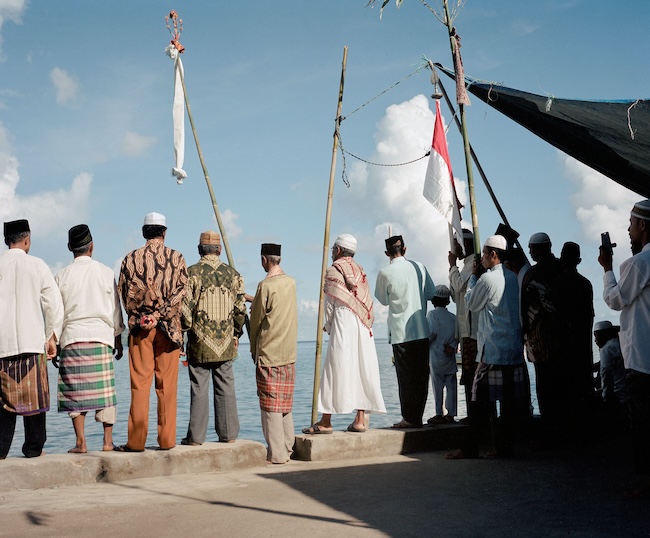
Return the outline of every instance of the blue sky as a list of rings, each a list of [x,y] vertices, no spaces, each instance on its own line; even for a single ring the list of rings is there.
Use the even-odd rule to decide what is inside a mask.
[[[259,243],[276,242],[283,244],[283,268],[297,280],[300,311],[300,340],[315,339],[323,233],[333,134],[343,46],[349,47],[343,110],[344,116],[416,70],[423,56],[451,66],[447,29],[417,0],[406,0],[399,10],[391,2],[380,20],[378,8],[367,8],[365,0],[254,2],[193,2],[62,0],[56,2],[0,0],[0,219],[29,218],[32,225],[33,254],[43,258],[55,272],[71,260],[66,248],[68,228],[81,222],[89,223],[95,239],[95,257],[117,270],[125,253],[142,245],[141,227],[144,214],[155,210],[168,216],[167,243],[194,264],[199,233],[217,227],[196,150],[187,125],[185,169],[190,177],[179,187],[169,173],[174,163],[171,116],[173,64],[163,52],[170,38],[163,18],[172,8],[182,16],[186,86],[201,145],[236,262],[251,294],[264,274],[259,264]],[[467,75],[528,91],[570,98],[618,99],[648,97],[649,2],[641,0],[547,0],[539,2],[467,0],[456,20]],[[594,283],[597,319],[618,319],[602,302],[602,272],[596,261],[600,232],[608,229],[619,246],[615,251],[616,265],[628,256],[627,221],[631,205],[640,197],[574,161],[474,98],[466,113],[471,142],[513,227],[526,239],[538,230],[550,233],[557,255],[564,241],[577,241],[583,248],[581,271]],[[404,236],[410,256],[425,263],[436,283],[447,282],[447,225],[421,195],[427,160],[403,167],[375,167],[346,156],[350,189],[341,181],[342,158],[338,156],[331,233],[352,232],[359,240],[358,260],[365,268],[373,286],[377,272],[388,261],[383,253],[388,227]],[[346,119],[340,128],[345,149],[372,162],[401,163],[422,156],[430,145],[434,121],[429,72],[424,69]],[[480,230],[483,240],[495,230],[500,219],[475,171]],[[461,139],[453,125],[448,134],[452,165],[464,199],[466,178]],[[385,336],[385,310],[378,308],[377,336]],[[451,117],[443,102],[445,121]]]

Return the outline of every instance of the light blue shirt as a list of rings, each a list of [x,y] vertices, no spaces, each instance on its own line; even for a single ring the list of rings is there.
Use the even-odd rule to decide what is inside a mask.
[[[514,272],[503,268],[503,264],[498,264],[477,279],[476,275],[472,275],[469,281],[465,299],[468,309],[478,313],[478,324],[477,343],[478,347],[477,360],[486,364],[503,365],[511,365],[523,363],[523,341],[522,337],[519,310],[519,291],[517,277]]]
[[[458,347],[458,341],[456,337],[456,316],[444,307],[435,307],[434,310],[429,311],[427,315],[427,319],[430,331],[429,342],[429,358],[431,373],[443,375],[448,374],[453,374],[457,372],[456,353],[450,355],[445,352],[445,343],[455,349]]]
[[[381,269],[377,277],[374,295],[381,304],[389,307],[388,318],[387,322],[389,343],[396,344],[429,338],[429,330],[426,318],[427,304],[433,297],[435,286],[424,265],[401,256],[392,260],[390,265]]]

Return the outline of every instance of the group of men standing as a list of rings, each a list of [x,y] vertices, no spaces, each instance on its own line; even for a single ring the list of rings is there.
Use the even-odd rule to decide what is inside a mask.
[[[92,409],[104,427],[103,449],[121,452],[144,452],[148,431],[149,395],[154,378],[157,398],[158,450],[169,450],[176,445],[177,382],[180,354],[185,352],[183,332],[189,333],[187,351],[191,389],[190,425],[182,444],[197,445],[206,441],[209,378],[213,378],[216,428],[220,441],[233,442],[239,433],[232,364],[247,319],[243,279],[234,269],[220,261],[220,236],[214,232],[202,232],[199,241],[200,261],[188,269],[182,254],[164,245],[167,218],[156,212],[146,215],[142,229],[145,245],[125,255],[117,285],[111,269],[92,259],[94,244],[88,225],[83,224],[70,228],[68,247],[75,259],[54,278],[45,262],[29,254],[32,234],[27,220],[4,222],[4,238],[8,249],[0,258],[0,404],[0,460],[6,457],[12,443],[17,415],[24,416],[25,440],[22,451],[27,458],[41,456],[46,439],[45,414],[50,405],[47,360],[52,358],[59,369],[58,410],[69,412],[77,438],[71,453],[87,452],[84,430],[85,415]],[[261,263],[267,274],[252,301],[250,326],[251,352],[255,365],[264,434],[269,445],[268,460],[279,464],[287,461],[293,444],[292,408],[297,336],[297,305],[294,279],[285,275],[280,266],[280,244],[262,244]],[[116,402],[113,361],[123,355],[121,336],[124,328],[121,303],[127,315],[131,396],[127,444],[115,447],[112,438]]]

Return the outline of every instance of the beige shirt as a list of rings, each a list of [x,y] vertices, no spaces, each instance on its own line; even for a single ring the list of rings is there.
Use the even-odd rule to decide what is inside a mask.
[[[282,272],[275,276],[269,276],[259,283],[251,308],[250,329],[250,347],[253,358],[258,365],[268,367],[282,366],[296,362],[297,348],[297,301],[295,280]]]

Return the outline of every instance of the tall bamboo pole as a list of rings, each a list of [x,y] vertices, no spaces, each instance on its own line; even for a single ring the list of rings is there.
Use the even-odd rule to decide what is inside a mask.
[[[477,156],[470,143],[469,147],[472,159],[477,168],[478,171],[491,198],[505,225],[510,226],[509,222],[501,205],[497,198]],[[460,133],[462,134],[462,126],[458,118],[454,113],[454,108],[445,88],[441,81],[439,81],[440,88],[456,125]],[[517,239],[515,239],[515,244],[521,249],[525,257],[525,252]],[[436,67],[432,65],[432,70]]]
[[[314,371],[314,380],[312,406],[311,423],[316,423],[318,419],[318,413],[317,409],[318,401],[318,395],[320,384],[320,373],[321,365],[323,333],[322,329],[324,321],[324,292],[323,287],[325,275],[328,266],[331,216],[337,155],[339,142],[339,130],[341,118],[344,85],[348,47],[344,45],[341,74],[334,134],[332,152],[325,222],[322,263],[320,284],[319,307],[317,321],[317,332]]]
[[[235,269],[235,264],[230,249],[224,225],[221,218],[211,181],[203,155],[194,122],[187,94],[183,72],[181,71],[180,75],[184,96],[185,103],[190,123],[198,154],[203,171],[215,215],[221,236],[223,245],[225,249],[229,265]]]
[[[463,139],[468,185],[472,223],[474,238],[474,250],[477,254],[481,252],[480,248],[480,239],[474,187],[473,173],[470,147],[464,108],[464,104],[458,104],[461,118],[461,132]],[[448,0],[443,0],[445,16],[445,23],[448,30],[453,61],[455,50],[457,44],[454,37],[453,26],[448,6]],[[464,84],[464,80],[460,82]]]

